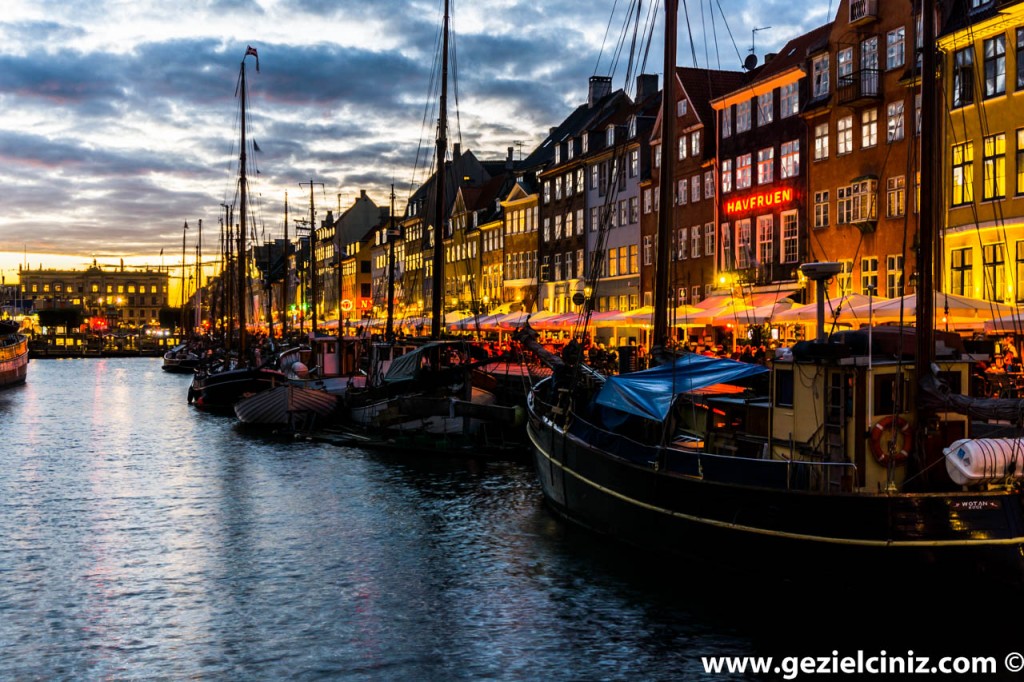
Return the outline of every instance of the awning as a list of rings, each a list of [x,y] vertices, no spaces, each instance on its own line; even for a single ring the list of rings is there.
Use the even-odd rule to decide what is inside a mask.
[[[661,421],[665,419],[676,397],[711,385],[730,382],[768,372],[767,368],[761,365],[689,353],[682,356],[673,363],[638,372],[608,377],[596,399],[598,404],[656,421]]]

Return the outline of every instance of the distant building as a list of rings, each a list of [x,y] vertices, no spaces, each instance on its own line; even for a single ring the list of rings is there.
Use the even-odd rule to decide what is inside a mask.
[[[101,267],[95,263],[86,270],[20,270],[20,292],[24,309],[37,311],[46,309],[77,308],[86,310],[89,316],[106,318],[108,326],[139,326],[158,323],[160,308],[168,306],[168,272],[146,268]]]

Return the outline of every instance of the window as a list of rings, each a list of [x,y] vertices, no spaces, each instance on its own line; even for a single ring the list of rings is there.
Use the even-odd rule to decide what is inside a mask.
[[[575,176],[575,185],[576,193],[580,193],[584,192],[585,186],[585,172],[583,168],[579,168],[581,169],[577,169]]]
[[[688,203],[688,192],[689,184],[687,179],[684,178],[677,181],[677,205],[684,205]]]
[[[732,236],[729,222],[721,223],[722,261],[720,265],[722,270],[731,270],[733,267]]]
[[[887,142],[890,143],[904,139],[904,101],[890,103],[887,106]]]
[[[606,130],[606,147],[613,147],[615,144],[615,124],[608,126]]]
[[[639,272],[638,257],[638,247],[635,243],[628,246],[629,252],[629,270],[631,274],[636,274]],[[578,253],[582,263],[582,249]],[[578,276],[582,277],[584,273],[580,272]]]
[[[713,198],[715,184],[713,171],[706,171],[704,175],[704,196],[707,200]]]
[[[629,221],[628,205],[627,201],[624,199],[619,201],[619,225],[624,226],[628,225]]]
[[[700,179],[700,175],[694,175],[691,180],[691,198],[694,203],[698,202],[701,198],[700,189],[701,191]]]
[[[837,120],[837,155],[850,154],[853,150],[853,139],[852,135],[853,121],[852,115]]]
[[[629,164],[628,168],[629,172],[629,177],[633,178],[638,176],[639,170],[639,150],[634,149],[629,152]]]
[[[617,248],[610,248],[608,251],[608,276],[614,277],[619,275],[618,269]]]
[[[816,229],[821,229],[829,226],[829,191],[819,191],[814,193],[814,220],[813,227]]]
[[[618,249],[619,269],[620,274],[624,275],[629,273],[629,251],[627,246],[623,246]]]
[[[591,166],[591,174],[590,172],[591,180],[590,189],[594,190],[598,189],[599,183],[599,172],[600,170],[598,165]]]
[[[1016,193],[1019,195],[1024,194],[1024,128],[1016,130],[1017,153],[1016,151]]]
[[[922,116],[922,96],[920,92],[915,94],[915,136],[921,136]]]
[[[799,112],[799,84],[794,82],[781,88],[780,93],[780,118],[784,118],[795,115]]]
[[[814,129],[814,159],[817,160],[827,159],[829,155],[829,123],[826,122],[821,124],[816,125]]]
[[[721,123],[721,136],[723,139],[732,135],[732,110],[731,106],[727,106],[722,110]]]
[[[983,263],[984,267],[983,298],[990,301],[1002,301],[1005,284],[1005,265],[1004,252],[1002,243],[983,245]]]
[[[954,52],[954,57],[952,107],[961,107],[973,103],[973,45]]]
[[[650,235],[645,235],[643,239],[643,257],[645,266],[651,266],[653,263],[653,237]]]
[[[687,157],[688,144],[688,139],[686,135],[683,135],[678,138],[677,143],[677,154],[679,160],[685,160]]]
[[[848,224],[852,222],[853,209],[852,190],[851,186],[839,187],[837,193],[837,224]]]
[[[900,297],[904,295],[903,277],[904,261],[903,255],[888,255],[886,259],[887,268],[886,273],[886,296],[890,298]]]
[[[1005,34],[984,41],[984,64],[985,86],[985,98],[1006,94],[1006,55]]]
[[[878,280],[878,261],[877,257],[869,257],[861,259],[861,293],[866,294],[873,292],[877,292]]]
[[[842,259],[838,261],[841,266],[841,271],[836,277],[836,283],[837,295],[841,297],[848,294],[853,293],[852,285],[853,259]]]
[[[780,176],[782,179],[795,177],[800,174],[800,164],[799,139],[783,143],[781,147],[780,170]]]
[[[816,98],[828,95],[830,91],[829,74],[830,67],[828,54],[824,54],[814,59],[812,65],[813,87],[813,97]]]
[[[951,250],[951,271],[950,282],[953,294],[969,297],[973,295],[973,270],[972,257],[973,251],[970,247]],[[1023,243],[1018,241],[1018,259],[1021,252],[1020,247]]]
[[[887,216],[891,218],[899,217],[905,215],[905,176],[896,176],[894,177],[889,177],[886,182],[887,188]]]
[[[733,180],[732,167],[733,162],[730,158],[722,161],[721,171],[722,177],[722,193],[728,193],[732,191],[732,178]],[[1024,154],[1024,147],[1020,146],[1024,138],[1024,128],[1018,134],[1018,178],[1019,192],[1021,191],[1020,186],[1021,182],[1024,182],[1024,170],[1020,163],[1021,154]]]
[[[758,264],[763,268],[773,262],[774,255],[773,246],[774,215],[757,216],[757,254]]]
[[[905,32],[905,28],[902,26],[887,33],[886,66],[887,69],[894,69],[904,66],[905,60],[905,50],[904,46]]]
[[[1016,294],[1016,302],[1019,304],[1024,301],[1024,287],[1019,285],[1024,281],[1024,240],[1018,240],[1016,243],[1016,281],[1018,284]]]
[[[554,280],[562,280],[562,256],[560,253],[554,255]]]
[[[677,101],[677,111],[676,113],[677,117],[682,117],[686,115],[688,110],[688,101],[684,98]]]
[[[751,104],[750,100],[737,104],[736,115],[736,132],[738,133],[750,130],[751,126]]]
[[[691,155],[695,158],[699,158],[701,154],[701,149],[700,145],[701,141],[701,133],[699,130],[692,133],[691,138]]]
[[[715,233],[713,221],[705,224],[704,229],[704,236],[705,240],[704,247],[704,251],[705,255],[710,256],[715,253]]]
[[[953,146],[952,155],[952,206],[959,206],[968,204],[973,201],[973,143],[968,142]]]
[[[688,255],[687,250],[687,245],[689,230],[686,226],[678,229],[677,234],[676,248],[678,260],[682,260],[687,259]]]
[[[643,206],[645,214],[650,214],[652,211],[652,190],[649,188],[645,188],[643,192]]]
[[[640,218],[639,205],[639,197],[634,196],[629,198],[629,222],[632,224],[638,223]]]
[[[863,110],[862,115],[861,140],[862,148],[873,147],[877,145],[878,125],[878,110],[874,108]]]
[[[751,265],[750,259],[751,239],[751,228],[750,219],[736,221],[736,259],[737,269],[748,269]]]
[[[877,216],[877,179],[866,179],[853,183],[851,187],[852,213],[850,221],[855,223],[875,220]]]
[[[983,200],[989,200],[1005,197],[1006,149],[1005,134],[1000,134],[984,137],[983,150]]]
[[[654,155],[653,164],[655,168],[661,168],[661,157],[662,153],[660,144],[654,145]]]
[[[766,125],[772,122],[774,110],[773,103],[773,97],[774,91],[771,91],[757,96],[758,108],[758,126]]]
[[[795,209],[781,213],[782,235],[782,263],[794,263],[798,261],[798,213]]]
[[[599,224],[599,207],[592,207],[590,211],[590,231],[593,232],[597,231]],[[645,190],[645,193],[649,193],[649,190]]]
[[[853,47],[848,47],[838,51],[837,56],[837,82],[840,87],[845,84],[850,82],[853,71]]]
[[[1024,89],[1024,28],[1018,28],[1016,31],[1016,67],[1017,71],[1016,78],[1016,88],[1019,90]]]
[[[544,182],[544,189],[543,200],[545,204],[551,202],[551,181],[549,180]]]
[[[879,94],[878,55],[878,36],[872,36],[861,42],[860,57],[861,61],[860,66],[861,92],[865,94],[874,96]]]
[[[745,189],[751,187],[752,177],[752,154],[746,154],[737,158],[736,177],[736,189]]]
[[[763,149],[758,151],[758,164],[757,168],[758,180],[758,184],[768,184],[773,182],[774,147]]]
[[[701,254],[701,231],[699,225],[696,225],[691,228],[691,258],[699,258]]]

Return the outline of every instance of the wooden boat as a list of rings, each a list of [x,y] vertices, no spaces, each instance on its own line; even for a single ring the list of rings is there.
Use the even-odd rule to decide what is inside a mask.
[[[322,389],[308,388],[287,383],[240,400],[234,406],[235,414],[243,424],[267,426],[286,427],[293,431],[299,432],[311,430],[314,426],[323,422],[334,413],[339,401],[338,397]]]
[[[162,370],[170,373],[193,374],[200,363],[200,357],[188,349],[188,344],[183,343],[166,352],[163,356]]]
[[[28,341],[27,337],[19,333],[18,325],[9,321],[0,321],[0,389],[22,384],[26,381],[29,358]]]
[[[972,438],[966,414],[1008,420],[1020,429],[1024,400],[972,400],[958,390],[969,385],[970,360],[957,336],[938,333],[930,327],[869,329],[824,337],[825,281],[842,271],[839,263],[809,263],[800,268],[818,286],[819,340],[798,344],[772,362],[770,393],[697,398],[692,393],[722,380],[732,360],[705,378],[684,356],[647,371],[606,379],[586,367],[576,355],[550,356],[528,332],[520,340],[548,362],[554,373],[531,390],[527,428],[544,496],[553,509],[568,520],[621,541],[678,558],[696,556],[726,566],[750,568],[752,558],[760,575],[854,585],[868,577],[880,586],[893,581],[935,585],[983,585],[995,595],[1001,587],[1019,593],[1024,585],[1024,440],[1004,439],[997,445]],[[931,255],[934,203],[927,194],[938,182],[922,182],[917,319],[932,319],[928,304],[934,273]],[[922,148],[932,149],[938,109],[933,78],[924,77]],[[667,294],[656,282],[654,343],[666,347]],[[664,266],[672,211],[660,211],[659,260]],[[664,173],[660,206],[671,206],[671,176]],[[924,49],[922,70],[935,74],[934,50]],[[666,74],[674,73],[674,47],[666,50]],[[671,122],[673,98],[665,96],[663,117]],[[676,2],[665,3],[673,36]],[[934,17],[934,2],[924,1],[924,15]],[[934,23],[924,20],[926,46]]]

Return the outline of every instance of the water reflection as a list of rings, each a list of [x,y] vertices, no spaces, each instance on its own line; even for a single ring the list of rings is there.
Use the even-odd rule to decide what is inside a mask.
[[[161,373],[157,359],[34,361],[29,385],[0,395],[3,441],[0,451],[0,630],[2,677],[17,679],[552,679],[691,679],[700,673],[700,655],[830,653],[832,649],[922,642],[931,654],[945,638],[919,616],[926,607],[906,607],[909,592],[895,579],[856,585],[855,592],[807,593],[798,580],[781,587],[757,579],[758,556],[741,573],[675,565],[600,541],[553,518],[544,507],[532,469],[523,463],[426,460],[312,443],[253,438],[223,418],[196,412],[184,400],[188,377]],[[932,611],[952,613],[950,595],[931,595]],[[865,616],[878,622],[870,630],[862,626]]]

